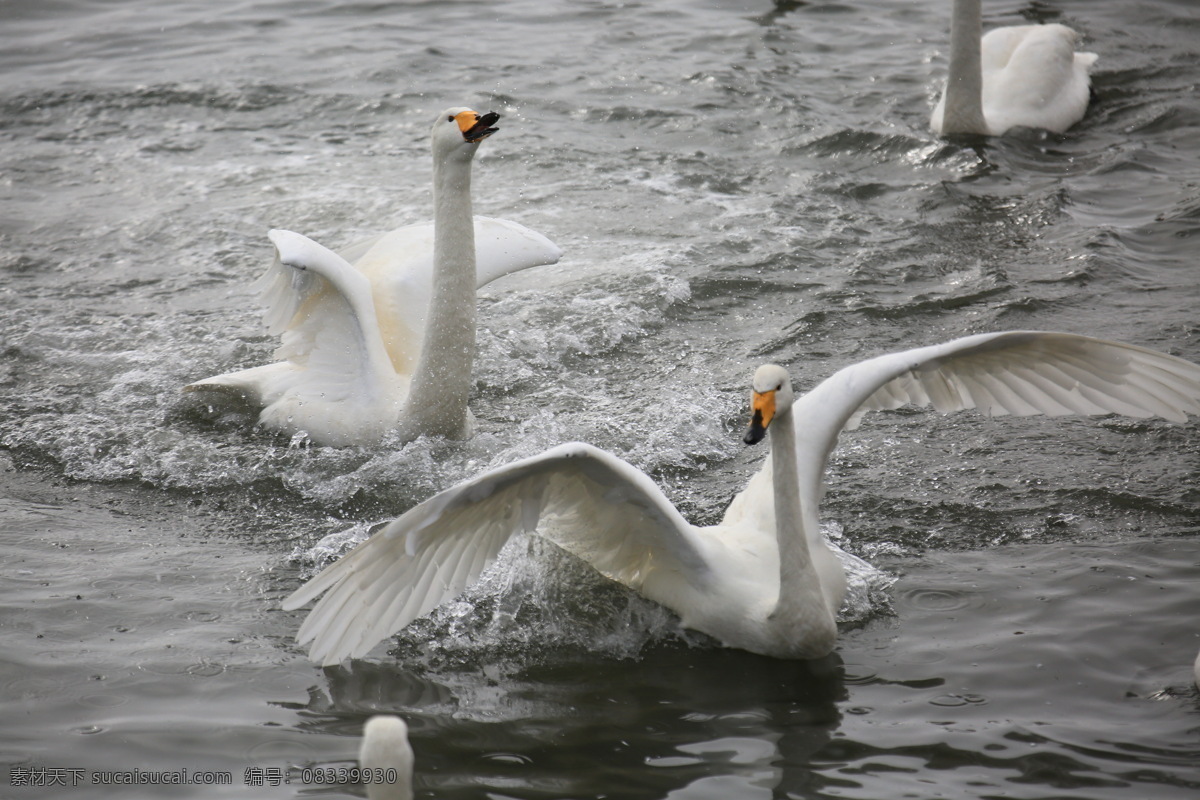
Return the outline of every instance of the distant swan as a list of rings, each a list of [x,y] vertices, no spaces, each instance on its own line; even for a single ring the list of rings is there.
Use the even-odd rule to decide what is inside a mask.
[[[371,717],[365,725],[358,758],[361,770],[365,773],[364,780],[368,800],[410,800],[413,796],[412,786],[413,754],[407,735],[407,726],[400,718],[392,715],[377,715]]]
[[[945,89],[931,117],[931,127],[937,135],[962,134],[1002,135],[1011,128],[1021,126],[1062,133],[1084,117],[1090,98],[1089,71],[1098,55],[1074,51],[1079,34],[1062,24],[1013,26],[994,29],[981,38],[981,0],[954,0],[951,24],[949,70]]]
[[[432,129],[434,222],[400,228],[338,254],[295,232],[276,230],[268,234],[277,251],[276,261],[257,284],[269,306],[265,319],[269,332],[282,336],[275,363],[216,376],[183,387],[188,391],[215,390],[239,395],[262,407],[259,420],[264,426],[287,433],[304,432],[317,444],[340,446],[375,443],[394,429],[405,442],[424,434],[466,439],[474,424],[467,405],[475,347],[476,288],[519,269],[557,262],[562,251],[546,238],[513,222],[471,216],[470,167],[479,142],[496,131],[497,114],[452,107],[440,113]]]
[[[1200,365],[1151,350],[1072,334],[1033,332],[1010,332],[979,335],[878,357],[842,369],[795,402],[787,371],[776,365],[761,366],[752,377],[752,422],[744,440],[751,445],[770,432],[770,456],[714,527],[697,527],[687,523],[648,476],[616,457],[586,444],[567,444],[483,474],[416,505],[300,588],[282,604],[292,610],[325,593],[300,628],[297,641],[312,644],[309,657],[325,666],[367,653],[375,644],[462,591],[478,577],[513,533],[537,531],[604,574],[678,613],[684,626],[710,634],[727,646],[781,658],[815,658],[829,653],[836,643],[836,619],[846,586],[845,571],[819,531],[818,506],[826,460],[843,428],[854,428],[864,411],[930,404],[942,412],[974,408],[991,415],[1123,414],[1181,421],[1200,412]]]

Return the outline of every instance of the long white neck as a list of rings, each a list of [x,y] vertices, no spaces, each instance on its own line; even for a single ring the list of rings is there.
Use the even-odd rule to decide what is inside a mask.
[[[835,609],[830,609],[813,556],[805,527],[805,517],[816,519],[814,514],[805,514],[800,497],[800,479],[797,460],[794,415],[790,407],[776,416],[769,427],[771,452],[775,523],[780,565],[779,597],[770,619],[785,631],[805,628],[805,638],[810,638],[817,629],[829,638],[830,647],[836,635]]]
[[[949,69],[944,101],[942,134],[987,133],[987,125],[982,108],[982,84],[981,47],[982,29],[980,0],[954,0],[951,20]]]
[[[471,159],[452,157],[440,160],[435,157],[433,175],[434,223],[435,234],[432,292],[421,351],[411,383],[402,425],[415,435],[427,434],[463,439],[468,433],[468,403],[475,346],[476,321],[476,262],[471,195]]]

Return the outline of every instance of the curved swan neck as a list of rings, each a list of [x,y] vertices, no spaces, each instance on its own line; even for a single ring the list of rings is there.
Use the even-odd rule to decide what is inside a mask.
[[[814,529],[811,541],[806,526],[817,526],[815,509],[805,509],[801,499],[800,470],[797,455],[794,416],[790,408],[775,418],[770,427],[774,507],[779,564],[779,595],[768,618],[779,652],[798,658],[818,658],[827,654],[833,649],[837,636],[836,614],[842,590],[835,585],[825,587],[817,557],[833,556],[819,539],[819,533]]]
[[[982,17],[980,0],[954,0],[951,22],[949,66],[943,113],[942,134],[987,133],[987,125],[982,108],[982,72],[981,59]]]
[[[796,451],[796,438],[793,413],[789,409],[777,416],[770,427],[775,526],[780,559],[780,592],[775,611],[776,616],[796,604],[806,605],[812,602],[811,597],[823,598],[818,574],[814,567],[804,524],[804,516],[800,498],[800,487]]]
[[[455,153],[440,159],[435,155],[433,170],[434,232],[434,260],[431,298],[420,355],[413,375],[404,418],[417,432],[459,438],[466,437],[468,424],[467,406],[475,348],[476,262],[471,194],[471,157]]]

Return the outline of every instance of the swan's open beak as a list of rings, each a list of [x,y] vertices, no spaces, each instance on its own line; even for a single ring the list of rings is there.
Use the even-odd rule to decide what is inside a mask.
[[[743,440],[745,444],[752,445],[761,441],[765,436],[768,427],[775,414],[776,409],[775,398],[775,390],[763,392],[752,392],[752,417],[749,428],[746,433]]]
[[[496,132],[498,128],[492,126],[499,120],[500,115],[494,112],[487,112],[482,116],[472,111],[463,111],[456,116],[456,120],[462,133],[464,140],[470,143],[476,143]]]

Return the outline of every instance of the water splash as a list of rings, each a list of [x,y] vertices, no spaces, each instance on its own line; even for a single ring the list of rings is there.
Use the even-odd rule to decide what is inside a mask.
[[[464,593],[410,624],[397,635],[395,653],[409,666],[466,668],[504,662],[506,671],[516,671],[538,662],[549,653],[575,652],[616,659],[637,658],[648,647],[681,642],[691,646],[716,647],[721,645],[703,633],[683,628],[676,614],[615,581],[603,577],[594,568],[542,536],[518,533],[504,546],[495,562]],[[847,571],[847,592],[838,618],[841,624],[854,626],[890,609],[890,590],[895,578],[839,548],[840,526],[827,528],[827,540]],[[310,549],[297,548],[291,556],[314,574],[369,537],[373,526],[363,524],[326,536]]]

